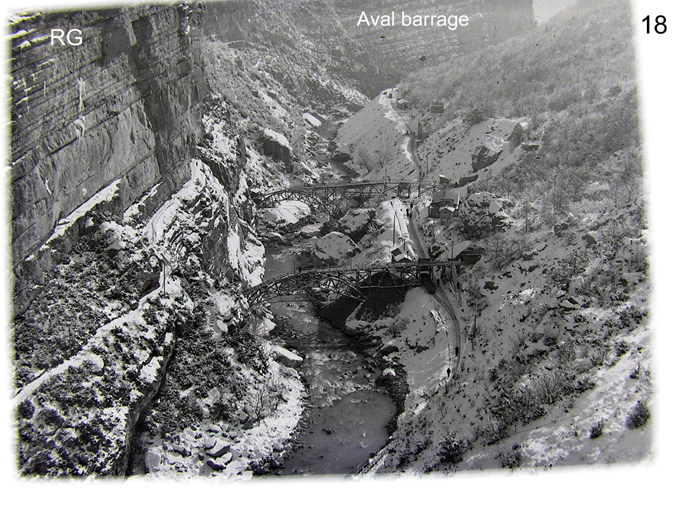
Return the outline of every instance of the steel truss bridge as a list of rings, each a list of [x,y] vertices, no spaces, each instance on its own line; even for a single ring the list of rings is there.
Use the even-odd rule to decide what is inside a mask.
[[[399,182],[383,181],[381,182],[356,182],[336,184],[327,184],[292,188],[274,191],[256,200],[257,206],[263,208],[269,208],[284,200],[296,200],[308,204],[313,210],[330,212],[338,207],[340,201],[351,199],[361,201],[374,197],[382,197],[393,196],[403,199],[409,199],[415,193],[425,190],[436,188],[443,188],[443,185],[427,184],[421,184],[417,182]]]
[[[454,276],[455,267],[468,264],[461,261],[450,260],[446,262],[426,261],[398,263],[361,268],[337,267],[303,270],[299,272],[283,275],[248,289],[245,295],[251,305],[263,303],[276,297],[291,296],[309,292],[319,293],[327,295],[332,299],[346,297],[362,301],[370,289],[403,288],[423,285],[425,277],[432,279],[434,270],[446,271]]]

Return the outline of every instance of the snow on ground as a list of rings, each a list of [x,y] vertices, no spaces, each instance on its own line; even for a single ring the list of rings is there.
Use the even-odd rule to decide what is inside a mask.
[[[382,180],[385,176],[395,180],[410,180],[417,181],[418,177],[411,159],[409,133],[416,129],[417,121],[413,120],[409,111],[401,112],[394,107],[394,99],[388,97],[389,89],[376,97],[339,129],[337,140],[341,150],[352,154],[353,159],[350,165],[366,179]],[[450,123],[431,136],[417,149],[417,154],[424,168],[429,161],[426,183],[437,183],[441,174],[455,182],[461,177],[474,174],[471,159],[479,147],[486,143],[494,152],[501,151],[497,161],[478,173],[496,173],[521,156],[521,147],[513,148],[509,141],[514,129],[528,125],[528,118],[487,120],[471,127],[465,127],[459,119]]]
[[[279,202],[275,207],[262,209],[260,214],[265,223],[275,226],[278,226],[296,223],[306,216],[310,215],[311,211],[310,207],[306,204],[300,201],[294,200],[287,200]]]
[[[337,138],[340,151],[349,152],[354,159],[349,164],[366,179],[376,179],[380,180],[384,177],[385,169],[391,169],[394,176],[398,175],[398,168],[402,177],[407,176],[414,169],[408,148],[409,138],[408,134],[409,130],[403,115],[398,113],[393,107],[392,102],[386,94],[381,94],[370,102],[360,111],[352,116],[345,124],[340,127]],[[417,180],[417,173],[410,177]]]
[[[204,126],[207,133],[211,135],[211,147],[219,153],[220,153],[222,157],[235,161],[237,158],[237,139],[234,137],[229,137],[226,132],[226,120],[218,120],[213,116],[207,113],[202,120]]]
[[[340,232],[332,231],[321,238],[314,244],[313,256],[320,264],[330,266],[339,266],[351,256],[360,252],[358,246],[346,235]]]
[[[228,237],[228,252],[231,265],[238,273],[241,279],[250,286],[255,286],[261,283],[263,278],[264,272],[263,262],[265,255],[265,248],[250,229],[246,223],[239,222],[237,225],[243,228],[239,230],[235,229],[231,231]],[[241,234],[246,232],[246,236]]]
[[[54,241],[64,236],[70,227],[79,219],[95,208],[98,204],[111,201],[118,193],[118,189],[121,179],[117,179],[92,196],[89,200],[85,202],[77,208],[70,214],[58,222],[53,233],[47,241],[41,248],[41,250],[48,247]]]
[[[392,263],[391,251],[395,248],[399,248],[411,259],[417,259],[417,250],[411,238],[406,205],[399,199],[392,199],[383,202],[378,206],[375,221],[379,225],[379,229],[368,234],[360,241],[359,246],[364,250],[352,259],[352,266],[365,266]]]
[[[236,429],[227,424],[219,423],[186,428],[181,434],[179,442],[171,445],[157,441],[147,452],[146,464],[154,470],[142,477],[154,479],[171,475],[188,477],[202,475],[208,475],[220,481],[250,480],[252,476],[252,465],[254,461],[263,459],[282,451],[303,414],[304,395],[306,391],[294,370],[271,361],[269,365],[270,382],[261,385],[266,386],[272,383],[277,383],[277,390],[281,397],[276,410],[258,422],[252,429]],[[207,454],[211,463],[222,469],[215,471],[206,467],[201,458],[184,456],[174,450],[176,445],[195,454],[207,451],[207,445],[217,450],[221,447],[223,453],[213,457]],[[261,393],[262,389],[249,388],[244,391],[250,395]],[[183,468],[181,472],[177,468]]]
[[[429,162],[429,170],[426,181],[437,182],[441,174],[455,183],[461,177],[474,174],[472,166],[472,157],[480,146],[485,143],[502,151],[496,162],[485,168],[478,171],[479,174],[490,173],[496,173],[515,161],[521,155],[522,147],[512,148],[509,141],[511,134],[517,125],[523,125],[529,121],[525,118],[517,119],[496,119],[483,121],[467,129],[460,120],[455,120],[428,138],[424,144],[418,148],[417,153],[421,162]]]
[[[410,411],[413,405],[420,404],[423,396],[433,391],[442,383],[446,376],[450,338],[449,332],[453,329],[448,314],[434,297],[424,292],[423,288],[413,288],[408,293],[395,320],[399,326],[404,326],[398,337],[386,342],[387,345],[399,348],[396,357],[406,369],[410,393],[406,403],[406,410]]]
[[[652,356],[648,328],[642,327],[623,338],[626,343],[635,349],[616,361],[614,365],[601,368],[596,374],[597,386],[577,397],[569,414],[557,408],[538,420],[517,429],[504,441],[503,446],[481,447],[471,452],[459,467],[463,469],[479,469],[484,463],[490,467],[500,467],[492,461],[499,452],[515,445],[521,446],[521,455],[524,466],[549,468],[558,465],[591,464],[604,464],[616,462],[637,462],[651,458],[652,428],[625,429],[626,417],[637,401],[649,396],[651,392],[650,385],[631,376],[643,358]],[[596,438],[590,438],[590,432],[600,421],[603,425],[603,434]]]

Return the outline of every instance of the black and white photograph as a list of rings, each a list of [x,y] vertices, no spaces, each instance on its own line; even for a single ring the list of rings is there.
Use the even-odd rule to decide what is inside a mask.
[[[646,112],[641,78],[648,65],[636,42],[642,39],[669,53],[664,60],[675,69],[679,50],[665,41],[682,27],[671,4],[608,0],[210,0],[199,2],[19,5],[7,7],[6,259],[8,439],[11,478],[39,486],[46,481],[214,482],[229,485],[235,482],[446,481],[463,493],[472,475],[483,481],[504,476],[530,485],[550,474],[572,475],[626,469],[618,493],[629,496],[628,482],[654,465],[662,444],[656,441],[665,403],[658,362],[681,337],[652,325],[679,298],[653,300],[653,274],[662,277],[653,257],[659,207],[674,218],[678,206],[653,196],[653,176],[679,183],[676,145],[650,143],[648,128],[660,120],[676,130],[678,97]],[[681,229],[674,224],[664,228],[673,238]]]

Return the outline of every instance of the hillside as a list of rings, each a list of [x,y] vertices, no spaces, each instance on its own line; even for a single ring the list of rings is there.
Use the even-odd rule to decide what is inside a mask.
[[[401,416],[392,440],[370,465],[367,472],[419,472],[531,467],[639,461],[651,457],[652,358],[649,326],[648,231],[643,199],[639,133],[629,11],[625,2],[607,1],[577,6],[521,38],[513,38],[486,52],[475,53],[408,77],[398,88],[414,105],[413,130],[418,119],[428,136],[416,151],[431,183],[441,174],[454,183],[464,176],[476,176],[476,182],[453,189],[460,197],[459,208],[451,219],[428,219],[429,195],[419,203],[422,235],[432,256],[446,261],[453,247],[474,241],[484,250],[480,262],[460,274],[462,300],[455,285],[451,291],[461,307],[458,314],[463,342],[454,379],[416,394],[413,409]],[[408,142],[404,117],[383,130],[367,130],[359,147],[391,148],[394,161],[403,161],[401,143]],[[398,351],[390,357],[406,362],[418,357],[409,332],[388,331],[387,323],[377,324],[372,332]],[[390,122],[379,102],[348,121],[341,135]],[[389,157],[381,173],[392,179],[409,177],[409,164],[394,165]],[[429,113],[430,102],[437,98],[445,103],[444,114]],[[483,165],[480,153],[485,145],[495,156]]]
[[[14,80],[12,113],[14,300],[14,379],[18,432],[17,458],[20,475],[124,475],[141,472],[202,474],[222,470],[225,478],[237,478],[284,448],[302,415],[303,387],[295,371],[281,364],[271,342],[261,337],[242,291],[262,280],[265,249],[255,230],[252,194],[294,182],[319,181],[321,171],[313,157],[320,138],[311,125],[313,103],[343,114],[366,99],[350,82],[335,81],[318,71],[316,58],[271,55],[267,30],[260,34],[263,44],[239,49],[203,36],[203,9],[175,5],[82,12],[21,14],[12,18]],[[57,51],[47,43],[51,23],[79,23],[87,36],[82,48]],[[241,14],[227,12],[222,17],[226,28],[241,23]],[[306,81],[309,87],[287,91],[283,75],[295,83]],[[217,446],[210,461],[203,459],[211,438]],[[232,452],[223,448],[229,433]]]
[[[530,1],[372,1],[367,9],[460,9],[473,15],[472,31],[453,34],[411,30],[384,34],[354,26],[361,3],[330,0],[212,2],[65,12],[18,13],[11,18],[12,102],[13,407],[17,414],[17,471],[24,476],[209,476],[222,481],[307,472],[306,465],[287,468],[301,447],[323,439],[324,450],[309,457],[340,473],[423,473],[642,461],[651,457],[653,374],[649,321],[648,225],[643,195],[641,152],[629,6],[622,0],[585,1],[536,28]],[[351,179],[354,170],[360,180],[421,181],[421,197],[384,192],[366,200],[331,195],[324,211],[291,198],[266,209],[259,201],[272,190]],[[343,303],[349,281],[323,277],[376,264],[389,265],[399,257],[415,275],[401,284],[389,271],[373,284],[373,300]],[[278,275],[289,278],[313,305],[301,306],[283,286],[273,300],[252,301],[255,286]],[[79,24],[86,35],[82,48],[52,48],[47,42],[54,23]],[[330,454],[332,445],[353,455],[341,470]],[[338,426],[314,423],[336,406]],[[423,253],[438,270],[423,280]],[[331,164],[331,158],[348,153],[348,167]],[[458,258],[459,274],[452,276],[448,258]],[[369,409],[383,407],[365,424]],[[336,429],[349,433],[339,444]]]

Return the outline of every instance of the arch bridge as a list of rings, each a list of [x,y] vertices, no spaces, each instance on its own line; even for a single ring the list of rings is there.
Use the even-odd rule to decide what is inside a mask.
[[[439,270],[446,275],[455,275],[455,267],[469,264],[462,261],[450,260],[446,262],[439,262],[428,260],[422,260],[416,262],[396,263],[359,268],[341,267],[310,269],[277,277],[247,290],[245,295],[249,303],[253,305],[259,304],[279,296],[290,296],[305,292],[316,292],[330,294],[335,298],[347,297],[363,301],[370,289],[415,287],[423,286],[432,294],[434,270]]]

